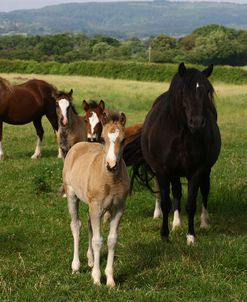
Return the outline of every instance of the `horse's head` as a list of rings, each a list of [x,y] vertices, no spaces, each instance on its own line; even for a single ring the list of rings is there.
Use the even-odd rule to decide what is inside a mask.
[[[84,117],[86,124],[87,133],[88,141],[99,141],[101,136],[102,128],[101,119],[105,108],[105,104],[103,100],[102,100],[98,103],[94,101],[89,102],[89,104],[85,99],[82,104],[83,107],[85,111],[85,117]]]
[[[178,73],[174,77],[173,81],[178,83],[172,83],[171,86],[177,95],[177,101],[176,106],[181,110],[183,110],[186,123],[189,129],[193,133],[202,128],[206,125],[206,118],[207,108],[213,106],[213,98],[214,90],[211,84],[208,79],[211,74],[213,70],[213,65],[211,65],[202,72],[196,69],[192,68],[186,68],[183,62],[179,66]]]
[[[72,106],[72,99],[73,91],[71,88],[70,92],[66,93],[67,92],[59,92],[55,95],[56,103],[56,110],[58,117],[59,122],[64,126],[66,126],[68,123],[68,109]]]
[[[126,117],[124,113],[119,114],[115,113],[109,114],[103,113],[102,122],[103,126],[102,137],[104,141],[106,156],[106,167],[108,171],[113,172],[118,169],[119,164],[122,154],[124,143],[125,133],[125,129]]]

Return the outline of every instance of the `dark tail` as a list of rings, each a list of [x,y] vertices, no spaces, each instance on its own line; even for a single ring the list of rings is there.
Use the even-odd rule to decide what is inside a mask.
[[[130,193],[132,192],[134,181],[136,181],[143,186],[147,187],[152,193],[155,193],[153,189],[152,188],[151,182],[153,179],[155,175],[154,173],[143,157],[141,146],[141,132],[134,140],[130,142],[124,147],[123,154],[123,158],[126,164],[126,166],[130,166],[132,167],[131,172],[131,178]]]

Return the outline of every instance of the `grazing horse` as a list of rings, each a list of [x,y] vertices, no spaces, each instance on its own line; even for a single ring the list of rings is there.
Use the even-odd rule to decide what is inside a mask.
[[[101,118],[105,109],[105,104],[103,100],[100,101],[99,104],[95,101],[92,101],[88,103],[85,99],[82,104],[83,107],[85,111],[85,120],[86,124],[87,134],[88,141],[95,142],[99,142],[101,137],[102,127]]]
[[[175,205],[178,216],[180,209],[181,188],[180,177],[186,177],[188,181],[188,197],[186,207],[188,215],[188,225],[187,244],[193,244],[195,240],[194,221],[194,217],[196,209],[196,198],[199,187],[202,195],[202,204],[201,227],[207,227],[208,223],[208,215],[207,208],[208,196],[210,188],[210,172],[219,155],[221,146],[221,141],[219,129],[217,125],[217,114],[213,99],[214,93],[214,89],[208,79],[213,70],[213,65],[202,71],[192,68],[186,68],[183,62],[178,67],[178,72],[173,78],[168,91],[159,96],[145,119],[141,136],[141,144],[143,156],[145,160],[155,174],[159,184],[161,199],[161,205],[163,216],[163,221],[161,229],[161,237],[168,240],[169,234],[168,219],[168,215],[171,208],[170,191],[170,184],[171,184],[174,197],[177,201]]]
[[[38,137],[35,151],[31,158],[35,159],[41,156],[41,145],[44,132],[41,121],[43,115],[46,115],[54,130],[57,131],[58,127],[56,111],[56,104],[53,95],[57,90],[54,86],[42,80],[33,79],[18,85],[12,85],[6,79],[0,78],[0,161],[4,156],[2,145],[2,132],[3,122],[15,125],[21,125],[33,122]]]
[[[89,208],[89,218],[88,222],[89,228],[89,245],[87,253],[88,263],[89,267],[92,267],[92,277],[95,284],[100,284],[100,279],[101,275],[100,268],[100,251],[103,241],[100,230],[101,222],[101,218],[107,210],[110,212],[110,229],[107,242],[108,246],[108,257],[105,272],[107,279],[107,284],[110,288],[115,286],[113,275],[113,266],[115,247],[117,240],[117,232],[119,223],[125,207],[125,202],[129,188],[129,179],[126,166],[122,158],[122,153],[126,118],[123,113],[119,115],[114,114],[108,117],[105,113],[102,120],[103,127],[102,136],[104,140],[104,144],[84,142],[79,143],[72,147],[68,153],[64,162],[63,177],[64,186],[67,197],[69,210],[71,217],[71,229],[74,240],[74,254],[72,264],[72,272],[78,271],[80,266],[79,253],[79,237],[81,225],[79,218],[79,200],[85,201]]]
[[[87,134],[86,125],[84,117],[78,115],[72,102],[73,89],[68,93],[64,92],[60,92],[56,94],[55,99],[56,97],[56,110],[58,118],[58,142],[62,152],[62,157],[65,158],[70,148],[75,144],[79,142],[87,141]]]

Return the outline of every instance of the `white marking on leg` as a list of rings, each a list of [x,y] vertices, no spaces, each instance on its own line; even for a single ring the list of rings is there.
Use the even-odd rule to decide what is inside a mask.
[[[91,275],[94,282],[94,284],[100,285],[101,272],[100,269],[100,251],[103,244],[103,238],[101,237],[100,230],[100,219],[101,215],[100,215],[98,207],[90,205],[89,209],[90,217],[91,224],[93,237],[92,238],[92,244],[94,260],[94,263]]]
[[[156,193],[155,208],[153,216],[154,219],[161,218],[162,218],[163,214],[162,213],[160,201],[160,197],[159,193]]]
[[[107,153],[106,160],[110,167],[113,168],[116,164],[117,159],[114,151],[115,149],[115,144],[116,140],[119,135],[120,132],[119,129],[116,129],[114,132],[110,133],[108,133],[108,137],[110,142],[110,145]]]
[[[92,240],[92,244],[94,259],[94,263],[92,271],[92,278],[94,282],[94,284],[99,285],[101,284],[100,280],[101,276],[100,267],[100,251],[103,244],[103,238],[101,237],[93,236]]]
[[[201,217],[201,221],[200,228],[206,229],[209,228],[209,217],[207,209],[203,206],[202,207]]]
[[[31,156],[31,159],[36,159],[41,156],[41,148],[42,142],[40,138],[38,136],[37,141],[37,142],[34,154]]]
[[[0,159],[1,161],[4,157],[3,149],[1,140],[0,143]]]
[[[58,158],[63,158],[62,151],[62,150],[59,146],[58,151]]]
[[[87,254],[88,262],[88,266],[91,268],[93,268],[94,262],[93,252],[92,243],[92,229],[90,221],[90,219],[88,219],[88,247]]]
[[[78,201],[73,191],[70,187],[67,187],[67,192],[68,206],[69,212],[71,216],[71,229],[74,241],[73,261],[72,262],[71,266],[72,270],[72,273],[78,272],[80,267],[79,252],[79,243],[81,224],[78,214]]]
[[[95,127],[100,121],[96,113],[94,112],[92,112],[90,117],[89,118],[89,122],[91,129],[91,134],[88,134],[88,138],[92,140],[95,138],[96,138],[96,134],[94,134],[94,129]]]
[[[175,230],[176,228],[181,226],[181,223],[180,214],[178,210],[175,210],[174,212],[174,216],[172,226],[172,230]]]
[[[187,236],[187,245],[194,245],[195,241],[195,236],[193,235],[187,234],[186,238]]]
[[[108,243],[107,241],[108,247],[108,252],[107,263],[106,267],[105,272],[107,279],[107,286],[111,288],[115,287],[115,283],[113,275],[114,270],[113,267],[114,260],[115,248],[117,241],[118,234],[117,233],[118,228],[121,217],[122,217],[123,211],[120,211],[115,214],[110,223],[110,229],[108,237]]]
[[[68,122],[67,115],[67,108],[69,107],[70,103],[67,99],[62,99],[58,101],[59,107],[60,107],[63,118],[63,123],[65,126]]]

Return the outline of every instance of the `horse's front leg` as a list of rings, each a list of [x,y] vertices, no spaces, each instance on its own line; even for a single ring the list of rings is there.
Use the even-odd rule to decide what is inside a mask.
[[[37,141],[36,147],[34,153],[31,157],[32,159],[36,159],[41,156],[41,152],[42,142],[44,132],[41,121],[41,118],[38,119],[33,121],[34,126],[36,130],[37,136],[38,136]]]
[[[200,175],[201,174],[197,173],[192,176],[194,177],[189,178],[188,183],[188,198],[186,206],[186,210],[188,214],[188,225],[187,244],[189,245],[193,245],[195,241],[194,221],[194,218],[196,210],[196,200],[199,187],[200,183]]]
[[[73,259],[71,267],[72,269],[72,273],[78,272],[80,267],[79,252],[79,244],[80,236],[81,222],[79,219],[79,201],[78,199],[72,190],[72,189],[67,188],[66,192],[67,194],[68,206],[69,212],[71,216],[71,225],[70,223],[71,228],[72,236],[73,234],[74,244]]]
[[[108,252],[107,263],[106,267],[105,272],[107,279],[107,286],[111,288],[115,287],[115,283],[113,275],[113,266],[115,250],[115,245],[116,247],[118,233],[117,233],[120,220],[123,214],[123,208],[118,208],[120,209],[114,209],[114,210],[111,214],[110,229],[107,242],[108,246]]]
[[[0,119],[0,160],[3,160],[4,156],[2,144],[2,133],[3,127],[3,123]]]
[[[179,227],[180,227],[182,223],[181,222],[180,211],[181,213],[181,205],[182,189],[181,182],[179,177],[172,179],[171,183],[172,185],[172,190],[174,201],[174,214],[172,226],[172,230],[174,230]]]
[[[168,219],[169,213],[171,209],[170,189],[170,182],[168,178],[162,175],[158,175],[157,173],[157,178],[160,190],[161,202],[161,207],[163,216],[163,220],[161,230],[161,238],[164,240],[168,241],[169,239],[169,232]]]
[[[207,229],[209,226],[209,217],[207,209],[208,199],[208,197],[210,189],[210,170],[203,175],[200,186],[200,190],[202,195],[202,206],[201,217],[201,221],[200,228]]]
[[[100,265],[100,251],[103,244],[103,239],[101,236],[100,224],[101,222],[101,216],[102,212],[97,202],[91,202],[89,206],[89,212],[92,230],[92,240],[93,258],[94,264],[93,262],[93,267],[91,275],[94,282],[94,284],[100,285],[101,284],[100,280],[101,276]]]

